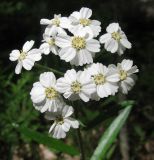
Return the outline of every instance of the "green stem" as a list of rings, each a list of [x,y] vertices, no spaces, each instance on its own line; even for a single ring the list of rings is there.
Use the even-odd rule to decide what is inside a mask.
[[[42,64],[35,63],[36,67],[45,69],[53,72],[54,73],[59,75],[62,76],[65,74],[61,72],[49,67],[41,65]]]
[[[82,136],[80,128],[80,125],[79,128],[77,130],[78,141],[81,155],[81,160],[85,160],[85,154],[84,149]],[[75,118],[78,119],[78,112],[77,107],[79,106],[73,108],[75,108]],[[73,105],[73,102],[72,103]]]

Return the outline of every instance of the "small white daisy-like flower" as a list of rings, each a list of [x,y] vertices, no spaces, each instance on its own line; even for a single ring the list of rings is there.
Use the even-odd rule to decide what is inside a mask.
[[[101,26],[100,28],[101,22],[97,21],[98,20],[93,20],[89,19],[92,15],[92,10],[88,8],[82,7],[84,8],[81,8],[79,12],[76,11],[71,14],[69,18],[71,22],[71,27],[69,29],[70,33],[71,32],[73,31],[77,29],[75,28],[80,26],[84,27],[88,27],[93,33],[94,37],[97,37],[98,36],[100,31],[101,31]]]
[[[34,43],[34,42],[32,39],[31,41],[27,41],[23,46],[22,50],[20,51],[16,49],[11,52],[10,55],[9,59],[12,61],[18,61],[18,63],[15,69],[15,73],[18,74],[20,74],[22,69],[22,67],[27,70],[31,70],[34,65],[35,61],[39,61],[41,58],[41,50],[39,49],[30,49],[33,47]]]
[[[70,20],[66,17],[61,17],[61,14],[57,15],[54,15],[54,18],[52,19],[42,19],[40,20],[40,24],[45,25],[47,25],[47,29],[46,27],[47,31],[49,29],[52,31],[50,32],[56,31],[60,34],[66,34],[65,30],[63,29],[68,29],[70,26]]]
[[[91,98],[97,100],[99,100],[99,96],[101,98],[108,97],[110,95],[116,95],[114,94],[118,91],[118,87],[117,83],[119,80],[119,75],[115,72],[111,70],[102,64],[100,63],[95,63],[97,64],[92,64],[88,69],[87,67],[87,72],[90,74],[92,79],[96,86],[96,91],[92,96]]]
[[[43,54],[44,53],[46,55],[47,55],[51,52],[55,54],[56,55],[58,55],[58,48],[55,44],[55,39],[57,35],[57,31],[52,31],[52,32],[50,30],[46,31],[43,35],[43,39],[45,39],[41,42],[43,42],[40,47],[40,51],[41,49]]]
[[[119,75],[120,80],[119,83],[119,87],[120,91],[124,94],[127,94],[131,89],[134,85],[137,78],[135,74],[133,74],[139,72],[139,70],[136,65],[134,66],[133,67],[133,62],[132,60],[128,60],[124,59],[122,62],[117,64],[117,68],[115,65],[111,65],[110,68],[111,68],[116,71],[117,71],[117,72]]]
[[[49,111],[53,111],[53,112],[57,111],[58,106],[62,104],[60,103],[64,103],[63,102],[62,98],[57,90],[56,85],[56,80],[55,75],[51,72],[45,72],[40,75],[40,77],[39,82],[34,83],[33,86],[33,87],[30,93],[33,104],[36,109],[42,112]]]
[[[94,39],[92,39],[91,31],[87,28],[83,28],[79,27],[74,32],[74,36],[62,35],[58,35],[55,42],[57,46],[59,46],[61,49],[59,53],[59,55],[61,59],[71,63],[72,65],[81,66],[85,64],[88,64],[93,63],[93,54],[99,52],[100,50],[100,44],[98,40]]]
[[[129,49],[131,48],[131,44],[128,40],[125,34],[121,29],[118,23],[111,23],[106,29],[107,33],[103,35],[100,37],[100,41],[101,43],[105,43],[104,47],[105,47],[106,50],[111,52],[112,53],[118,52],[119,55],[121,55],[125,52],[124,51],[126,48]]]
[[[83,71],[79,71],[77,72],[73,69],[69,70],[64,74],[64,77],[58,79],[57,82],[57,88],[59,92],[63,93],[65,94],[63,94],[66,99],[69,99],[73,101],[78,99],[81,98],[84,102],[88,102],[91,96],[91,94],[95,92],[95,85],[90,78],[90,75],[86,73],[88,72]]]
[[[57,139],[64,138],[66,137],[66,132],[68,132],[69,131],[71,127],[76,129],[77,128],[79,127],[79,122],[73,118],[69,117],[73,114],[74,111],[72,107],[73,106],[64,105],[63,106],[59,106],[57,112],[47,112],[45,116],[47,120],[53,120],[54,122],[50,128],[49,131],[49,133],[52,133],[52,136]]]

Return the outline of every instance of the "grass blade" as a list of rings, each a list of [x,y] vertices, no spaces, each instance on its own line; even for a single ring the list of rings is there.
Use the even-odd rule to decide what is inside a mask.
[[[130,105],[128,106],[120,112],[120,113],[111,124],[107,130],[105,132],[100,140],[100,141],[91,158],[91,160],[104,160],[107,152],[109,148],[110,148],[112,144],[115,140],[120,130],[124,124],[131,110],[132,106],[133,105]]]

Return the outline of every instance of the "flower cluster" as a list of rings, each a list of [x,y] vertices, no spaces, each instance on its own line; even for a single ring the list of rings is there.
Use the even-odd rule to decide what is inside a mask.
[[[71,127],[74,128],[79,128],[79,121],[69,116],[73,114],[74,110],[72,106],[67,105],[65,99],[72,101],[81,100],[85,102],[92,100],[98,100],[120,92],[124,94],[127,94],[135,84],[136,77],[135,73],[139,72],[137,66],[133,66],[133,60],[125,59],[120,63],[116,64],[110,64],[107,66],[101,63],[94,63],[93,60],[98,53],[99,55],[101,44],[103,44],[106,51],[120,55],[124,54],[124,51],[131,48],[131,44],[122,30],[118,23],[112,23],[108,25],[106,29],[107,33],[101,35],[99,39],[97,38],[101,31],[101,22],[91,19],[92,13],[91,9],[83,7],[78,11],[73,12],[69,17],[63,17],[60,15],[54,15],[54,17],[50,19],[41,19],[40,24],[46,26],[43,36],[42,43],[38,49],[30,49],[34,46],[34,41],[27,41],[24,45],[21,51],[17,50],[13,50],[10,54],[10,61],[17,61],[17,65],[15,69],[15,74],[20,74],[22,67],[27,70],[31,70],[35,62],[41,60],[43,54],[47,56],[50,52],[60,57],[60,59],[70,63],[71,65],[80,66],[84,66],[83,70],[76,71],[74,68],[66,71],[63,76],[57,79],[56,78],[53,72],[45,72],[40,75],[39,81],[34,83],[30,93],[31,99],[35,108],[42,113],[45,113],[46,118],[53,121],[53,123],[49,131],[53,136],[55,138],[64,138]]]

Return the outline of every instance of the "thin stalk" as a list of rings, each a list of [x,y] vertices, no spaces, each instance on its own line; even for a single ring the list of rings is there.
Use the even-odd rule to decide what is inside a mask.
[[[79,127],[77,130],[78,143],[79,145],[81,156],[81,160],[85,160],[85,154],[84,149],[82,136],[80,126]],[[77,107],[74,106],[75,110],[75,118],[78,119],[78,111]],[[72,103],[73,105],[73,102]]]
[[[40,65],[42,64],[35,63],[36,67],[45,69],[53,72],[54,73],[59,75],[62,76],[65,74],[61,72],[56,70],[56,69],[51,68],[46,66]]]

